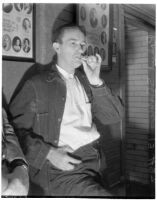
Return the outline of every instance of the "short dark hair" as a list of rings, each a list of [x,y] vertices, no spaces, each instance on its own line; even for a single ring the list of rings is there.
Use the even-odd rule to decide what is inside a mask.
[[[61,26],[54,30],[52,28],[52,35],[51,39],[52,43],[56,42],[60,42],[60,43],[62,42],[62,38],[65,30],[76,29],[80,30],[85,36],[86,36],[86,35],[85,31],[83,27],[75,24],[65,24]]]

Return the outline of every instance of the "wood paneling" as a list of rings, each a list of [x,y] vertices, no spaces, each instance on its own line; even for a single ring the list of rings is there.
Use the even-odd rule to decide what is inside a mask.
[[[153,92],[154,92],[150,86],[150,75],[149,54],[149,49],[148,45],[149,35],[148,31],[143,31],[142,29],[126,24],[126,67],[127,71],[126,80],[126,144],[127,142],[126,149],[126,171],[128,179],[131,180],[140,182],[148,184],[149,182],[149,170],[148,166],[149,154],[148,145],[150,133],[150,109],[151,105],[150,100],[150,96],[153,96]],[[154,77],[151,78],[153,82]]]

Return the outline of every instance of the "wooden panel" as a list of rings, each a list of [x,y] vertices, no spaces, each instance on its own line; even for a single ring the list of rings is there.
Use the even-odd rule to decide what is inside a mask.
[[[148,54],[148,52],[146,51],[142,51],[144,52],[140,52],[134,53],[135,52],[131,53],[133,52],[128,52],[126,56],[126,59],[131,58],[129,59],[134,59],[146,57]]]
[[[148,160],[148,156],[142,156],[129,154],[128,156],[127,154],[127,159],[138,161],[145,162],[146,164]],[[127,167],[128,169],[128,166]]]
[[[136,172],[141,172],[147,174],[148,174],[148,166],[145,167],[141,166],[137,166],[130,164],[128,166],[128,170]]]
[[[147,168],[148,167],[148,163],[147,162],[143,162],[132,160],[127,159],[126,162],[128,167],[129,166],[135,166],[143,168]]]
[[[135,128],[127,128],[127,132],[130,133],[144,134],[148,134],[149,132],[149,130],[148,129],[144,129],[140,128],[141,129]]]
[[[146,150],[138,150],[135,149],[131,150],[127,150],[127,153],[128,157],[131,155],[139,156],[144,157],[147,159],[148,157],[148,151]]]
[[[128,101],[133,102],[147,102],[145,103],[149,102],[149,100],[147,96],[143,97],[138,96],[134,97],[129,96],[127,97]]]
[[[126,124],[126,128],[133,128],[131,127],[136,128],[149,129],[149,125],[148,124],[144,124],[143,122],[143,124],[139,124],[139,123],[134,122],[132,123],[128,123]]]
[[[145,144],[139,144],[135,143],[137,144],[133,143],[130,143],[130,140],[128,144],[127,142],[127,149],[132,149],[141,150],[145,150],[143,151],[148,150],[148,145],[147,144],[143,145]],[[128,157],[128,159],[129,159],[129,158]]]
[[[133,138],[143,140],[147,140],[148,139],[148,135],[146,134],[141,134],[137,133],[139,134],[135,133],[131,133],[127,132],[126,138],[129,139]]]
[[[149,178],[149,177],[148,173],[144,173],[139,171],[135,171],[130,169],[129,174],[133,176],[134,177],[143,178],[148,180]]]
[[[126,82],[127,80],[126,97],[127,101],[126,106],[126,138],[127,148],[126,155],[127,153],[126,166],[126,171],[128,179],[147,183],[149,182],[148,167],[148,138],[150,122],[149,119],[149,81],[148,74],[149,70],[148,61],[148,32],[142,31],[135,29],[129,29],[126,33],[126,41],[127,45],[126,52],[126,60],[127,58],[126,65],[127,71]]]

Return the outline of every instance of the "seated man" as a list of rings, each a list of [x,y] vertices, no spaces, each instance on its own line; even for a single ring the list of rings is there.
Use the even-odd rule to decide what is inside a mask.
[[[57,56],[56,62],[49,63],[43,72],[36,75],[26,82],[23,88],[20,92],[13,100],[10,105],[10,109],[15,127],[18,132],[18,136],[22,147],[30,167],[30,175],[31,181],[43,191],[43,196],[110,196],[111,194],[107,191],[96,181],[100,169],[99,140],[100,135],[93,120],[95,117],[104,125],[118,122],[122,119],[123,113],[123,108],[118,98],[112,95],[105,83],[100,77],[101,57],[97,54],[94,56],[85,57],[83,55],[86,50],[86,41],[84,32],[79,26],[73,25],[64,25],[53,32],[52,39],[52,44]],[[38,196],[39,189],[35,195]]]
[[[29,183],[28,170],[28,166],[21,149],[19,145],[18,140],[11,125],[9,124],[8,120],[7,115],[4,109],[2,111],[3,126],[2,135],[2,183],[1,187],[2,187],[1,191],[3,196],[26,196],[28,193]]]

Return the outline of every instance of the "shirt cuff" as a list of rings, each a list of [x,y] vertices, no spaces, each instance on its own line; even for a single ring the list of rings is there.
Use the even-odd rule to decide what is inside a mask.
[[[96,85],[89,84],[92,86],[90,87],[96,88],[100,88],[105,86],[105,82],[101,79],[100,79],[99,83]]]
[[[111,91],[110,90],[106,85],[104,81],[103,80],[103,84],[101,86],[95,87],[91,86],[92,94],[95,96],[106,96],[111,95]]]

